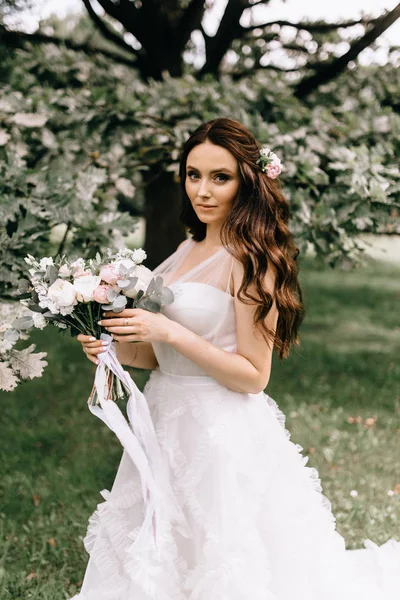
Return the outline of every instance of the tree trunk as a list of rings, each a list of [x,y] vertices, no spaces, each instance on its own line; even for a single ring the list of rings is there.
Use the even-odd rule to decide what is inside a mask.
[[[145,228],[145,249],[147,254],[146,265],[152,270],[167,257],[175,251],[179,243],[185,239],[185,227],[178,221],[182,203],[179,183],[175,182],[172,172],[163,172],[157,177],[151,171],[148,176],[149,182],[146,187],[145,217],[146,221]]]

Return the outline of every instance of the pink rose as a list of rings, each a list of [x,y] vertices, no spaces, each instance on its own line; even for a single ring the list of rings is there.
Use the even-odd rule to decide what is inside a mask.
[[[282,168],[281,169],[281,164],[277,163],[273,164],[274,163],[267,165],[266,170],[267,168],[267,176],[273,179],[274,179],[280,175]]]
[[[115,285],[120,278],[120,276],[119,271],[113,266],[115,265],[104,265],[100,271],[99,275],[102,280],[111,285]]]
[[[94,290],[93,295],[93,300],[99,303],[100,304],[104,304],[109,303],[109,301],[107,295],[107,291],[112,288],[111,286],[107,285],[100,285]]]
[[[92,275],[91,271],[85,271],[81,268],[79,268],[73,272],[73,277],[76,278],[82,277],[85,276],[90,276]]]

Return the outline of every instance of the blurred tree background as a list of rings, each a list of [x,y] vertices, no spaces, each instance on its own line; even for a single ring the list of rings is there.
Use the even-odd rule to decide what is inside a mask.
[[[320,472],[325,492],[332,501],[338,524],[350,547],[359,547],[366,536],[380,543],[400,533],[393,528],[400,518],[400,475],[398,467],[400,398],[399,265],[377,264],[351,271],[363,263],[363,233],[400,235],[400,176],[399,172],[400,94],[400,47],[388,48],[386,64],[361,64],[360,55],[367,48],[376,48],[381,36],[400,16],[400,4],[378,16],[336,22],[274,19],[268,17],[269,0],[228,0],[222,8],[212,35],[204,24],[215,3],[211,0],[120,0],[82,0],[82,13],[64,19],[54,16],[42,20],[36,31],[27,32],[10,25],[15,16],[38,3],[33,0],[0,0],[0,294],[4,300],[12,300],[19,277],[25,274],[24,255],[54,256],[58,253],[92,256],[106,247],[129,243],[142,221],[145,225],[144,246],[151,269],[175,249],[186,233],[178,222],[181,201],[177,165],[183,142],[200,123],[222,115],[238,119],[283,159],[282,186],[291,206],[291,228],[301,252],[302,283],[308,314],[302,330],[302,345],[283,366],[275,360],[268,390],[288,416],[288,426]],[[33,332],[32,341],[52,350],[45,376],[18,387],[14,394],[4,393],[0,487],[5,499],[0,510],[0,600],[64,600],[79,587],[86,558],[81,542],[87,519],[106,480],[111,486],[121,451],[117,440],[84,410],[94,370],[72,340],[64,339],[49,330]],[[134,370],[135,381],[142,387],[149,373]],[[0,348],[7,323],[0,328]],[[312,252],[318,261],[304,258]]]
[[[1,240],[2,264],[12,265],[13,275],[0,274],[14,286],[22,256],[33,244],[37,252],[46,254],[51,227],[62,224],[65,228],[60,250],[84,248],[91,253],[104,246],[106,239],[132,231],[137,215],[146,218],[145,247],[150,268],[159,263],[185,236],[178,223],[180,197],[177,173],[179,151],[185,138],[199,123],[222,115],[240,119],[265,144],[276,149],[284,164],[283,184],[292,208],[292,225],[301,251],[311,246],[330,264],[351,264],[359,258],[357,235],[360,231],[398,231],[399,185],[398,161],[399,113],[399,49],[391,48],[386,66],[358,66],[357,55],[373,43],[400,15],[400,5],[378,17],[332,23],[316,22],[260,21],[256,11],[270,2],[228,1],[214,36],[207,35],[201,23],[214,2],[171,0],[115,3],[103,0],[94,6],[90,0],[83,0],[85,13],[69,20],[46,19],[35,33],[18,32],[0,24],[1,76],[4,82],[0,94],[0,183],[3,199],[1,216],[7,227]],[[26,4],[1,0],[0,7],[5,16]]]

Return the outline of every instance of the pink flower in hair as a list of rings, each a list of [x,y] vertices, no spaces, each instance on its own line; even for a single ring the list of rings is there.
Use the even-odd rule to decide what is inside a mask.
[[[274,179],[279,176],[282,170],[281,164],[271,164],[267,166],[266,170],[267,176],[273,179]]]
[[[256,161],[258,165],[259,164],[262,171],[267,174],[267,176],[273,179],[279,176],[282,170],[281,162],[278,156],[267,147],[263,147],[260,151],[260,158]]]

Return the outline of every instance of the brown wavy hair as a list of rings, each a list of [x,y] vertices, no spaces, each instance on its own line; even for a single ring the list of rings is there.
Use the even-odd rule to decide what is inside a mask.
[[[179,174],[183,195],[183,206],[179,219],[189,231],[195,241],[201,241],[205,238],[207,225],[198,218],[193,208],[185,188],[187,156],[194,147],[207,141],[227,149],[238,161],[240,180],[238,193],[234,200],[230,211],[221,228],[220,236],[223,244],[232,255],[244,266],[244,277],[237,294],[239,299],[246,304],[257,303],[254,325],[259,325],[264,339],[272,341],[280,360],[289,356],[291,344],[299,345],[298,331],[304,316],[302,294],[298,279],[298,267],[296,263],[299,252],[288,226],[290,215],[289,206],[280,189],[278,180],[269,178],[256,163],[261,146],[252,133],[239,122],[228,118],[218,118],[202,124],[194,132],[185,143],[181,157]],[[279,314],[276,332],[267,327],[264,321],[273,303],[273,297],[266,288],[265,277],[270,264],[276,272],[275,299]],[[248,291],[249,283],[254,283],[258,296],[254,297]]]

